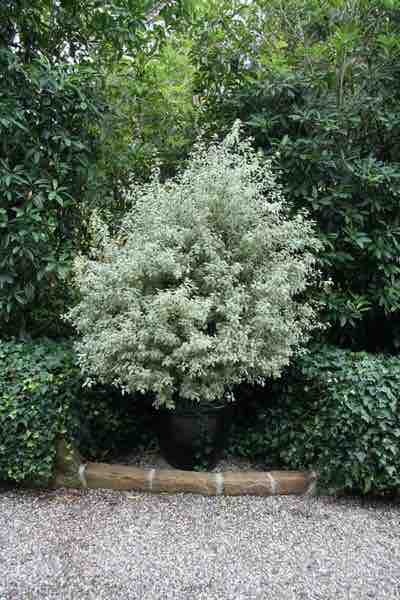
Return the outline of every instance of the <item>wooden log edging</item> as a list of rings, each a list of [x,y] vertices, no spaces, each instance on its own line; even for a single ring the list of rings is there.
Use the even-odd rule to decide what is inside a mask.
[[[273,471],[267,472],[255,471],[223,472],[219,473],[184,471],[173,469],[144,469],[123,465],[89,462],[85,463],[77,452],[69,449],[67,453],[65,443],[60,442],[58,449],[58,469],[56,477],[53,483],[53,487],[62,487],[140,491],[154,493],[190,493],[206,495],[221,495],[230,496],[249,495],[262,496],[285,495],[310,495],[314,493],[318,476],[316,472],[286,471]]]

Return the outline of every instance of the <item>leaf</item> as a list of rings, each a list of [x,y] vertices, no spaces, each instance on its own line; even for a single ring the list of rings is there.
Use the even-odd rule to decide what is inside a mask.
[[[15,283],[14,282],[14,277],[10,274],[0,273],[0,287],[2,288],[6,283],[11,284]]]

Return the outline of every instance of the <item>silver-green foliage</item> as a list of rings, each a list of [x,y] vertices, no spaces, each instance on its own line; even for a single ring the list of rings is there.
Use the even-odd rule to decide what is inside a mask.
[[[303,213],[289,218],[279,187],[269,167],[252,149],[249,141],[241,141],[238,124],[224,141],[207,146],[198,144],[185,171],[176,178],[163,183],[156,176],[148,185],[133,188],[134,209],[128,214],[118,237],[111,239],[98,225],[97,236],[102,241],[91,258],[79,257],[74,266],[81,299],[68,315],[81,335],[77,347],[81,368],[89,377],[129,390],[154,393],[156,405],[174,406],[176,398],[198,401],[218,401],[232,393],[233,386],[242,382],[263,382],[266,378],[278,376],[293,354],[306,340],[317,320],[314,306],[300,297],[316,274],[316,251],[320,248],[313,232],[313,225]]]

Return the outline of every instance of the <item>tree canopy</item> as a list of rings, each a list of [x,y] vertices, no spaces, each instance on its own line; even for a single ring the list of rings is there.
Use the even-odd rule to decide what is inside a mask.
[[[145,182],[156,167],[165,179],[183,168],[197,135],[223,137],[239,117],[257,148],[272,160],[293,211],[307,209],[318,224],[325,251],[322,256],[323,270],[334,281],[329,293],[320,297],[332,341],[346,346],[394,351],[400,344],[400,227],[398,205],[400,173],[400,130],[398,107],[400,100],[400,7],[395,0],[253,0],[191,0],[179,1],[87,0],[5,0],[0,7],[0,41],[1,57],[0,106],[2,137],[0,152],[0,186],[3,191],[2,216],[19,215],[22,239],[11,228],[2,239],[2,275],[0,291],[3,315],[36,312],[37,293],[13,291],[12,274],[27,289],[16,264],[25,239],[32,239],[30,221],[20,216],[32,210],[38,184],[47,201],[41,216],[53,214],[54,202],[59,206],[52,236],[65,257],[59,265],[66,271],[74,253],[88,245],[85,229],[88,215],[95,206],[114,227],[130,207],[128,189],[133,178]],[[30,258],[25,256],[23,272],[31,270]],[[54,197],[63,197],[63,208]]]

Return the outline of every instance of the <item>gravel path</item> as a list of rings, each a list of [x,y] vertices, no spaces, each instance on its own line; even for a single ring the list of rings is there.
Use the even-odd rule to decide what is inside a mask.
[[[0,600],[112,600],[116,599],[133,600],[228,600],[355,599],[400,599],[400,508],[398,504],[372,501],[365,505],[354,499],[290,497],[256,498],[208,497],[189,495],[153,495],[99,491],[16,491],[11,489],[0,491]]]

